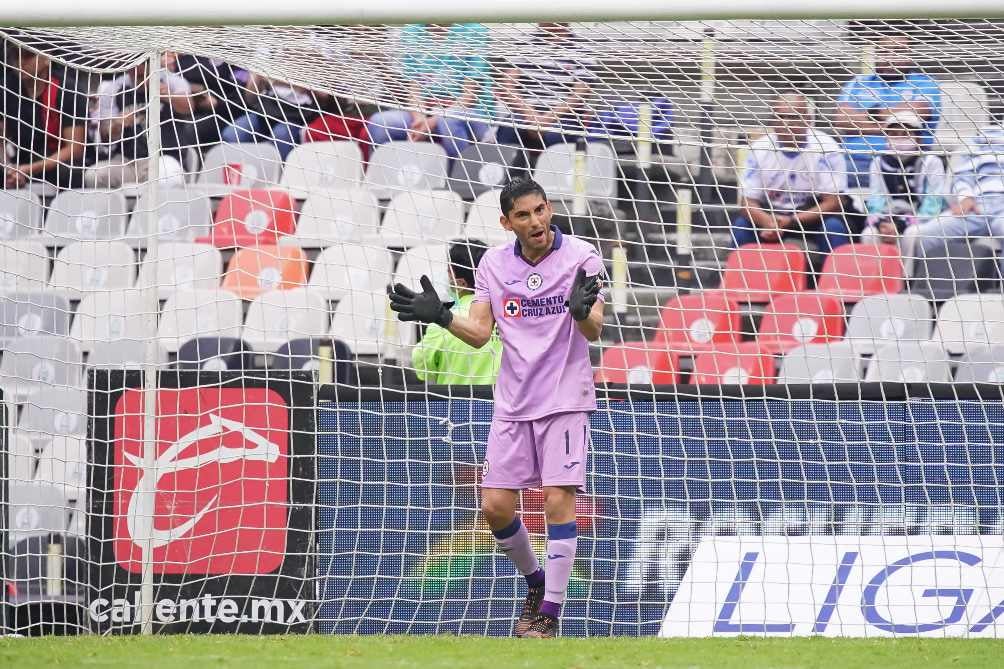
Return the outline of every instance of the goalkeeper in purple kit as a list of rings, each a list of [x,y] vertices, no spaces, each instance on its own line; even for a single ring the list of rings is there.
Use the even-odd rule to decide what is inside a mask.
[[[487,250],[476,271],[474,302],[467,317],[456,315],[442,302],[427,277],[423,277],[421,294],[397,283],[390,292],[391,306],[402,321],[434,322],[477,349],[488,342],[496,325],[504,344],[501,368],[495,385],[494,413],[483,465],[482,510],[500,547],[527,581],[528,593],[513,632],[516,636],[554,638],[576,553],[575,495],[584,486],[589,437],[589,415],[597,406],[587,342],[599,340],[604,318],[600,276],[604,269],[600,256],[590,243],[563,234],[551,222],[553,211],[541,186],[528,178],[511,181],[500,193],[501,225],[515,234],[516,241]],[[527,532],[516,513],[521,489],[543,487],[548,531],[546,568],[541,568]]]

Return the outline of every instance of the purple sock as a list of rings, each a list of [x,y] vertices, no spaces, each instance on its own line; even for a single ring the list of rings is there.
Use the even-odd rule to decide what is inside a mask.
[[[564,601],[576,554],[577,544],[577,530],[575,520],[568,523],[548,526],[548,530],[545,598],[541,605],[540,612],[558,618]]]
[[[492,530],[500,549],[504,553],[512,560],[520,574],[526,578],[529,587],[538,587],[544,583],[544,573],[534,552],[531,544],[528,532],[517,516],[509,525],[500,530]]]

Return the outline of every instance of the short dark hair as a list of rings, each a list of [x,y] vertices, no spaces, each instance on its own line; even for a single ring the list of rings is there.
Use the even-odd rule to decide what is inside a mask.
[[[520,198],[534,193],[538,194],[546,201],[547,197],[546,193],[541,185],[532,179],[527,177],[518,177],[510,181],[505,185],[500,194],[500,205],[503,216],[507,216],[512,209],[516,200]]]
[[[469,240],[456,240],[452,243],[449,251],[450,263],[453,274],[456,279],[464,279],[472,289],[475,283],[474,272],[488,248],[483,241],[476,239]]]

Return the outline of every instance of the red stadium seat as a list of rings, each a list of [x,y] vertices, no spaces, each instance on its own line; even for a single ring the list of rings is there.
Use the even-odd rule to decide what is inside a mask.
[[[843,305],[838,298],[816,292],[804,292],[795,294],[778,296],[771,301],[759,327],[757,342],[761,350],[773,353],[784,352],[804,344],[815,343],[829,343],[839,339],[843,336],[845,326]]]
[[[826,259],[817,289],[821,293],[838,298],[846,302],[856,302],[870,295],[899,293],[904,287],[904,269],[898,249],[895,245],[885,244],[846,244],[832,251]]]
[[[754,244],[746,244],[729,254],[722,278],[722,288],[731,299],[737,302],[766,303],[775,295],[800,292],[806,290],[807,278],[807,261],[805,253],[800,247],[786,244]]]
[[[738,385],[764,385],[773,383],[776,375],[776,364],[773,356],[762,351],[755,342],[747,342],[723,347],[718,350],[702,353],[696,356],[690,383],[699,384]]]
[[[723,344],[738,342],[740,335],[740,314],[736,305],[722,291],[705,291],[698,293],[678,296],[671,299],[662,308],[660,316],[660,329],[656,342],[677,353],[691,353],[712,350]]]
[[[599,367],[595,374],[595,382],[600,383],[663,385],[677,383],[677,356],[668,351],[665,346],[646,342],[626,342],[622,344],[607,347],[603,353]]]
[[[209,237],[198,240],[211,243],[218,247],[227,248],[278,244],[281,237],[293,234],[296,226],[296,213],[292,196],[285,191],[253,189],[233,192],[225,197],[220,204],[215,217],[213,229]]]

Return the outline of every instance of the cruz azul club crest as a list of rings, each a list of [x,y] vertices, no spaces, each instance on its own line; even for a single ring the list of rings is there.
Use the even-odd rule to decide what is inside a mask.
[[[280,395],[266,388],[193,388],[158,391],[155,460],[148,470],[143,465],[143,394],[140,390],[126,389],[116,408],[114,462],[114,556],[119,566],[133,573],[140,573],[145,550],[152,550],[155,574],[265,574],[280,568],[285,555],[287,524],[289,431],[287,403]]]

